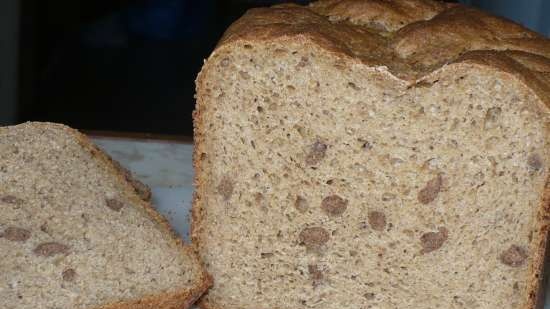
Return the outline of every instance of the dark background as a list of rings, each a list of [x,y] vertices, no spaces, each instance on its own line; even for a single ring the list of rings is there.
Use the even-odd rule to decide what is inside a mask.
[[[15,106],[12,118],[4,117],[0,122],[15,123],[30,120],[61,122],[80,129],[192,135],[191,113],[194,107],[194,80],[203,62],[227,27],[250,7],[270,5],[284,1],[222,0],[200,1],[178,0],[112,0],[108,1],[88,0],[84,1],[70,0],[21,0],[18,9],[17,55],[15,93]],[[549,9],[550,0],[517,1],[506,6],[502,0],[498,0],[498,8],[490,1],[462,0],[469,3],[518,20],[534,28],[545,27],[528,14],[514,16],[518,11],[517,4],[531,6],[536,2],[544,9]],[[0,102],[0,113],[6,103]],[[0,101],[2,88],[0,83]]]

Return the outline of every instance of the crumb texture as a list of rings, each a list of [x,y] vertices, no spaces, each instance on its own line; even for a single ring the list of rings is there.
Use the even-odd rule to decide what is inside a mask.
[[[116,302],[134,300],[147,296],[190,289],[199,282],[201,272],[197,261],[182,249],[181,244],[175,241],[168,230],[155,221],[146,210],[143,202],[132,189],[108,162],[99,159],[97,149],[86,145],[83,137],[63,126],[51,124],[28,123],[0,129],[0,307],[7,309],[59,309],[63,308],[90,309]]]
[[[546,210],[543,203],[549,163],[548,110],[538,73],[525,73],[526,67],[548,68],[546,40],[516,25],[467,8],[428,1],[341,1],[321,1],[308,7],[287,5],[276,8],[253,10],[231,27],[221,44],[206,63],[197,81],[196,141],[197,195],[194,206],[193,237],[215,283],[203,301],[213,308],[304,308],[340,309],[345,308],[407,308],[430,309],[441,308],[528,309],[538,288],[541,243],[546,240]],[[460,61],[434,69],[434,63],[459,57],[452,32],[473,36],[478,26],[486,30],[468,48],[506,49],[503,44],[545,45],[533,49],[541,58],[517,51],[517,67],[486,55],[488,61]],[[436,70],[419,81],[398,77],[428,68]],[[391,70],[380,69],[380,62],[388,61]],[[448,37],[428,37],[429,32]],[[423,52],[431,57],[418,58]]]

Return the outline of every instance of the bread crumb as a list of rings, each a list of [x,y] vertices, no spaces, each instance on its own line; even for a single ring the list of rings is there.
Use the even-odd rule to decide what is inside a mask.
[[[274,254],[271,252],[263,252],[260,254],[261,258],[271,258]]]
[[[233,193],[234,188],[234,184],[232,179],[227,176],[224,176],[217,187],[217,190],[220,195],[222,195],[223,199],[227,201],[228,200],[230,199]]]
[[[76,278],[76,272],[74,269],[70,268],[66,269],[62,272],[62,277],[63,281],[71,282],[75,280]]]
[[[448,230],[444,227],[440,227],[437,232],[430,232],[426,233],[421,236],[421,243],[422,249],[421,253],[424,254],[429,253],[438,249],[442,247],[444,243],[448,238]]]
[[[311,166],[312,165],[316,165],[326,156],[326,152],[328,147],[327,145],[319,141],[316,141],[310,148],[309,152],[306,157],[306,164]]]
[[[314,264],[310,264],[309,266],[308,264],[308,271],[314,287],[319,285],[323,279],[324,277],[324,275],[318,265]]]
[[[11,195],[5,195],[0,197],[0,202],[6,203],[9,204],[19,204],[23,203],[23,200],[15,196]]]
[[[496,127],[497,123],[498,123],[498,119],[502,111],[503,110],[499,107],[493,107],[488,109],[485,116],[483,126],[484,124],[484,129],[490,129]]]
[[[10,241],[19,242],[24,242],[28,240],[31,236],[31,232],[28,230],[23,228],[13,227],[8,227],[1,235],[0,233],[0,238],[4,238]]]
[[[419,191],[418,194],[417,198],[420,203],[424,204],[428,204],[433,201],[435,200],[442,188],[442,177],[443,176],[439,175],[429,181],[428,181],[424,188]]]
[[[379,231],[383,231],[385,229],[386,225],[386,217],[384,213],[380,211],[370,211],[368,214],[368,220],[369,224],[373,230]]]
[[[309,64],[309,59],[307,57],[303,56],[302,56],[296,66],[298,68],[302,68]]]
[[[249,76],[248,72],[244,71],[240,71],[238,72],[241,77],[242,78],[246,80],[250,79],[250,74]]]
[[[299,235],[299,239],[300,243],[304,245],[309,249],[314,249],[318,248],[327,243],[330,237],[329,232],[325,229],[321,227],[309,227],[302,230]]]
[[[49,257],[60,254],[64,254],[68,253],[69,249],[69,247],[65,245],[55,242],[49,242],[45,243],[42,243],[37,246],[33,251],[37,256],[48,257]]]
[[[107,199],[106,200],[106,206],[112,210],[118,212],[124,207],[124,204],[118,200],[117,199],[109,198]]]
[[[305,213],[308,209],[309,208],[309,204],[307,200],[303,197],[301,196],[297,196],[294,204],[295,208],[301,213]]]
[[[515,245],[511,245],[508,249],[501,253],[500,257],[499,257],[501,262],[506,265],[513,267],[518,267],[523,265],[527,259],[528,257],[527,251],[522,247]]]
[[[529,170],[533,172],[537,172],[541,170],[543,166],[542,160],[538,154],[532,154],[528,156],[527,162]]]
[[[390,201],[396,198],[396,195],[392,193],[386,192],[384,193],[383,193],[381,198],[383,202],[384,201]]]
[[[371,300],[375,299],[375,295],[376,294],[372,293],[368,292],[370,293],[366,293],[363,295],[365,299],[370,300]]]
[[[332,195],[327,197],[326,197],[322,200],[321,207],[324,212],[330,216],[339,216],[343,214],[346,210],[347,208],[348,201],[344,199],[337,195]]]
[[[225,58],[220,61],[220,65],[223,67],[227,67],[230,63],[230,60],[227,58]]]

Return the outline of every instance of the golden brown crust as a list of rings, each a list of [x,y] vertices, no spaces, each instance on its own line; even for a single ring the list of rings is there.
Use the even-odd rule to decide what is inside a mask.
[[[362,63],[368,66],[385,68],[400,81],[411,85],[436,75],[441,70],[450,65],[481,65],[507,74],[512,78],[521,81],[528,91],[532,91],[544,105],[541,110],[547,110],[550,106],[550,40],[517,24],[462,5],[444,4],[428,0],[321,0],[308,6],[286,5],[270,8],[252,9],[230,27],[219,42],[214,55],[239,44],[243,45],[270,41],[291,41],[313,44],[335,54],[339,58]],[[538,235],[538,250],[535,254],[530,273],[529,298],[526,309],[541,307],[542,295],[541,280],[547,246],[550,215],[550,183],[546,189],[540,211],[540,231]],[[204,99],[199,95],[197,99],[197,109],[194,114],[195,132],[194,168],[196,172],[195,183],[197,190],[193,203],[192,239],[195,247],[199,250],[204,207],[201,202],[200,190],[205,184],[201,176],[202,164],[199,157],[204,151],[203,123]],[[197,78],[197,89],[203,89],[203,77],[208,74],[208,63]],[[212,309],[219,307],[203,298],[199,303],[203,309]]]
[[[177,291],[172,291],[156,295],[152,295],[136,300],[126,301],[105,305],[95,309],[183,309],[187,308],[197,300],[212,284],[212,278],[206,271],[195,251],[189,246],[185,246],[182,240],[171,227],[166,219],[157,212],[148,200],[144,200],[134,186],[134,183],[128,180],[125,170],[122,170],[120,164],[116,163],[106,154],[94,145],[86,136],[75,130],[62,125],[46,123],[39,124],[40,125],[57,127],[61,130],[67,131],[75,136],[81,146],[86,149],[98,160],[102,162],[113,175],[119,178],[119,183],[125,184],[128,198],[132,199],[133,203],[142,207],[151,218],[158,224],[161,229],[167,233],[177,246],[181,248],[183,254],[194,257],[197,266],[201,272],[193,286],[183,290]]]
[[[478,51],[472,51],[464,54],[454,61],[454,63],[475,63],[480,65],[489,66],[497,70],[508,73],[521,81],[537,95],[546,106],[550,107],[550,84],[546,78],[544,70],[546,66],[550,66],[550,59],[520,51],[497,51],[482,50]]]
[[[197,97],[197,102],[195,111],[193,113],[194,137],[193,160],[193,167],[195,171],[194,182],[195,190],[193,194],[191,217],[191,229],[190,233],[192,246],[198,256],[199,255],[201,243],[203,244],[200,239],[202,225],[202,221],[205,217],[203,213],[204,209],[202,203],[200,203],[200,188],[202,188],[206,185],[203,178],[201,178],[201,171],[203,168],[201,161],[201,157],[204,152],[205,145],[203,129],[203,110],[202,97]],[[199,74],[196,81],[197,93],[200,86],[204,81],[202,77],[206,75],[206,73],[203,69]],[[206,298],[203,297],[199,299],[198,304],[201,308],[207,309]],[[207,294],[206,292],[203,296]]]
[[[172,293],[168,293],[146,297],[139,300],[111,304],[97,308],[95,309],[163,309],[182,309],[189,308],[211,285],[211,280],[209,276],[204,280],[199,285],[190,290]]]
[[[201,297],[197,303],[197,305],[202,309],[222,309],[222,307],[218,305],[213,304],[207,301],[205,297]]]
[[[412,81],[439,69],[446,64],[455,62],[468,52],[482,50],[505,51],[520,51],[541,57],[538,62],[546,62],[541,67],[547,67],[550,62],[550,40],[517,24],[462,5],[446,5],[426,0],[383,1],[379,0],[358,1],[354,0],[330,0],[316,2],[307,7],[286,5],[273,8],[252,9],[228,29],[218,45],[218,50],[237,41],[257,42],[286,38],[305,39],[317,44],[321,47],[339,54],[344,57],[355,58],[370,66],[387,66],[392,74],[408,81]],[[537,70],[540,66],[528,67],[529,70]]]
[[[521,50],[537,53],[542,52],[544,56],[548,56],[547,51],[536,49],[530,50],[530,44],[524,44],[524,39],[538,38],[538,35],[515,24],[471,8],[456,6],[440,13],[430,20],[410,24],[398,31],[392,41],[392,45],[396,53],[400,58],[427,66],[435,65],[435,68],[452,61],[465,52],[476,50],[504,50],[508,49]]]
[[[347,20],[356,25],[364,25],[375,28],[381,28],[386,31],[396,31],[408,24],[419,21],[428,20],[452,5],[428,0],[416,0],[392,1],[376,0],[368,1],[346,0],[329,0],[312,3],[311,8],[320,14],[326,16],[332,21],[340,21]]]
[[[550,230],[550,180],[547,180],[544,190],[544,195],[538,215],[541,225],[537,237],[534,241],[538,241],[538,251],[536,252],[531,271],[531,277],[529,289],[530,290],[529,299],[526,309],[542,309],[545,305],[545,296],[546,288],[543,283],[546,272],[550,271],[545,265],[545,262],[550,254],[549,238],[548,238]]]
[[[201,107],[202,105],[197,102],[197,109],[193,112],[194,136],[195,145],[193,151],[193,167],[195,171],[194,186],[196,188],[193,194],[191,217],[191,229],[190,233],[192,245],[196,253],[199,254],[201,242],[200,239],[202,224],[202,219],[204,218],[202,205],[200,202],[200,197],[199,188],[201,188],[205,185],[200,175],[201,174],[202,166],[200,161],[200,157],[203,152],[203,149],[205,145],[202,130],[202,111]],[[197,79],[197,86],[199,83],[201,74]],[[201,100],[203,98],[197,98],[197,100]]]

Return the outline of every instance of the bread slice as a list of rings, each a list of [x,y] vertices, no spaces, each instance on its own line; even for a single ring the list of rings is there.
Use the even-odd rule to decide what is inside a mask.
[[[85,136],[65,126],[48,123],[26,123],[20,125],[0,128],[0,307],[4,309],[120,309],[127,308],[150,309],[186,308],[210,286],[211,280],[191,248],[184,246],[181,240],[171,229],[166,220],[155,211],[147,199],[150,195],[146,187],[131,179],[131,175],[91,143]]]
[[[549,167],[550,41],[518,25],[463,6],[425,0],[366,1],[334,0],[317,2],[306,7],[290,5],[252,10],[232,25],[205,64],[197,80],[197,107],[195,117],[195,138],[196,196],[193,208],[193,240],[216,283],[200,303],[205,308],[244,309],[439,308],[534,309],[542,290],[540,282],[548,231],[550,193],[547,188]]]

